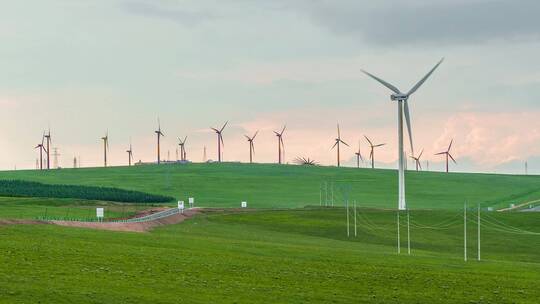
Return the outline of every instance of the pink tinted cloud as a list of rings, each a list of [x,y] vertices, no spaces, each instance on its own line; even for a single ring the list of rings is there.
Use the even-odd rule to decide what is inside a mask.
[[[523,159],[540,154],[540,126],[538,119],[540,113],[535,112],[486,113],[464,112],[453,115],[446,120],[443,133],[434,141],[433,149],[444,150],[453,137],[455,142],[453,150],[456,157],[466,157],[483,167],[490,167],[502,163],[514,160]]]

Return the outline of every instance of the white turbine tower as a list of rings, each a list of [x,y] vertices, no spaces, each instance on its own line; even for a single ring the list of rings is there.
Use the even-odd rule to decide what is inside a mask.
[[[399,89],[387,82],[363,70],[361,71],[363,72],[395,93],[391,95],[391,101],[398,101],[398,128],[399,148],[398,155],[399,159],[398,186],[398,206],[399,210],[406,210],[405,188],[404,163],[406,161],[404,157],[403,136],[403,114],[405,117],[408,131],[412,154],[414,154],[412,135],[408,102],[409,97],[421,86],[442,62],[445,58],[442,58],[423,78],[406,93],[402,93]]]

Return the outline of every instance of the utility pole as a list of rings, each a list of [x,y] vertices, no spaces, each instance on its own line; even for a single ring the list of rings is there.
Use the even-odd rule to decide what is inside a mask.
[[[351,236],[350,235],[349,222],[349,204],[348,197],[345,198],[347,217],[346,216],[347,220],[347,237]]]
[[[477,218],[478,224],[477,229],[478,237],[477,235],[478,243],[478,251],[477,258],[479,262],[481,259],[481,238],[480,240],[481,234],[481,220],[480,215],[481,209],[480,211],[480,206],[478,203],[478,211]]]
[[[400,225],[399,212],[399,208],[397,211],[397,244],[398,254],[400,254]]]
[[[319,205],[322,206],[322,184],[320,184],[319,190],[320,194],[319,192],[320,196],[319,194],[320,199],[319,201]]]
[[[407,234],[408,250],[408,255],[412,254],[411,253],[410,238],[410,222],[409,211],[407,208]]]
[[[357,234],[357,222],[356,215],[357,217],[356,206],[356,199],[354,202],[354,208],[353,206],[354,212],[354,235],[356,238]]]
[[[467,204],[465,201],[464,208],[464,261],[467,262]]]
[[[333,208],[334,204],[334,185],[332,181],[331,183],[331,205]]]

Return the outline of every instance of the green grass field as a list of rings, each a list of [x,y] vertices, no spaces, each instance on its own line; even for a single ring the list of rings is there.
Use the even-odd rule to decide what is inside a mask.
[[[346,237],[344,209],[329,209],[301,209],[285,211],[264,211],[236,214],[204,214],[177,225],[167,226],[146,234],[110,232],[42,225],[24,225],[0,227],[0,302],[9,303],[69,303],[374,303],[536,303],[540,294],[537,284],[540,279],[538,236],[500,233],[486,228],[483,232],[483,262],[474,261],[476,254],[476,229],[471,221],[469,247],[471,262],[463,262],[462,225],[457,221],[447,229],[428,229],[412,228],[412,255],[396,255],[395,212],[363,209],[360,214],[370,220],[370,228],[363,221],[358,230],[358,237]],[[451,211],[416,211],[411,215],[418,225],[430,226],[457,215]],[[538,216],[531,214],[506,213],[493,215],[499,220],[523,228],[538,227]]]
[[[198,205],[216,207],[238,207],[241,201],[247,201],[250,207],[258,207],[269,208],[284,207],[288,208],[319,204],[321,182],[334,182],[335,204],[342,204],[342,187],[351,186],[350,200],[355,199],[363,206],[394,208],[397,202],[397,172],[393,170],[380,170],[326,167],[281,166],[268,164],[248,165],[250,164],[215,163],[213,164],[201,164],[121,167],[53,170],[49,171],[12,171],[0,172],[0,179],[19,179],[37,181],[45,183],[68,184],[115,187],[171,196],[185,200],[189,196],[195,197]],[[408,207],[412,209],[457,209],[462,207],[465,200],[472,204],[480,203],[485,207],[507,207],[511,203],[520,203],[540,198],[540,176],[526,176],[424,172],[408,171],[406,175]]]
[[[0,179],[21,179],[53,184],[71,184],[116,187],[184,198],[195,196],[198,205],[216,207],[238,207],[241,200],[248,200],[252,212],[206,212],[179,224],[161,227],[147,233],[114,232],[45,225],[0,225],[0,303],[433,303],[537,303],[540,296],[540,212],[481,212],[482,261],[476,261],[477,248],[476,202],[484,206],[506,207],[540,198],[540,177],[478,174],[446,174],[431,172],[407,172],[407,185],[411,224],[411,256],[407,254],[406,214],[401,212],[401,254],[397,255],[397,230],[395,206],[396,172],[389,170],[237,164],[191,164],[177,165],[57,170],[48,172],[28,171],[0,172]],[[36,218],[47,212],[61,216],[67,213],[82,218],[95,211],[95,206],[105,206],[111,217],[118,217],[145,206],[86,200],[30,198],[0,198],[0,224],[2,218]],[[319,186],[323,181],[334,182],[335,206],[342,206],[345,193],[361,207],[356,214],[357,234],[354,238],[354,214],[350,212],[350,238],[346,234],[346,213],[343,207],[319,208]],[[468,262],[463,262],[463,201],[469,201],[468,224]]]

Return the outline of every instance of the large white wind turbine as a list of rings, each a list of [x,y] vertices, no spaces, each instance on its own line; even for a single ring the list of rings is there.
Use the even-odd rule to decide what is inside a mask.
[[[398,206],[399,210],[406,210],[405,187],[404,164],[405,160],[404,156],[403,137],[403,114],[405,117],[408,131],[412,154],[414,154],[412,135],[408,102],[409,97],[421,86],[442,62],[444,59],[443,57],[427,74],[406,93],[403,93],[393,85],[375,76],[366,71],[362,70],[364,73],[394,92],[391,96],[391,101],[398,101],[398,127],[399,149],[398,153],[399,159],[398,186]]]

